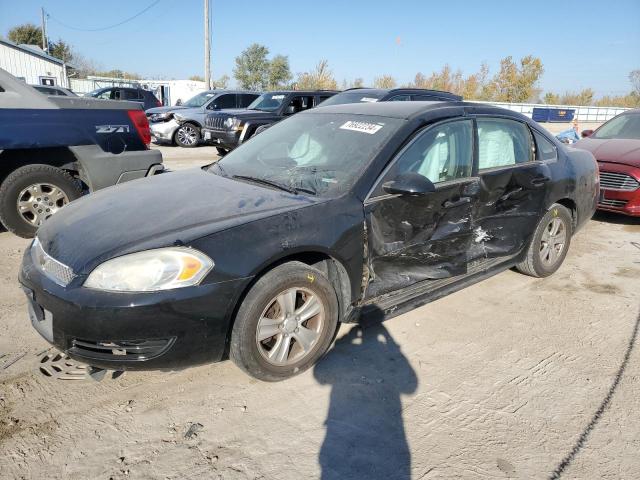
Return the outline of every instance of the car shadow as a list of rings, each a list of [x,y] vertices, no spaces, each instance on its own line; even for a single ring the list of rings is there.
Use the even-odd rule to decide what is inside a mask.
[[[314,376],[319,383],[331,385],[330,405],[326,422],[326,434],[319,456],[323,480],[336,479],[410,479],[411,457],[405,433],[400,394],[409,394],[416,390],[418,382],[416,374],[394,340],[381,322],[364,319],[360,324],[354,325],[348,333],[337,340],[335,345],[314,369]]]
[[[633,217],[613,212],[597,210],[592,219],[594,221],[613,224],[624,225],[640,225],[640,217]]]

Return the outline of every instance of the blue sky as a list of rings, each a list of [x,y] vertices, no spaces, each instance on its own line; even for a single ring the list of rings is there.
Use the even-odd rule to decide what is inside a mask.
[[[214,78],[226,73],[232,77],[234,58],[252,42],[265,44],[272,53],[288,55],[293,74],[311,69],[321,59],[327,59],[339,83],[361,77],[369,84],[379,74],[391,74],[401,83],[411,81],[417,71],[428,74],[447,63],[465,73],[475,72],[484,60],[495,73],[501,58],[511,54],[515,59],[531,53],[542,59],[546,70],[539,85],[543,90],[561,92],[591,86],[598,96],[630,92],[629,71],[640,68],[640,0],[610,2],[579,0],[522,2],[495,0],[473,1],[373,1],[350,0],[314,2],[306,0],[234,1],[212,0],[212,68]],[[150,5],[152,0],[111,0],[107,2],[90,0],[0,0],[0,35],[5,35],[12,26],[27,22],[39,23],[41,5],[50,13],[49,34],[53,39],[62,38],[101,67],[135,71],[148,77],[181,78],[203,73],[203,0],[163,0],[131,22],[104,31],[88,32],[68,28],[59,22],[78,28],[100,28],[118,23]]]

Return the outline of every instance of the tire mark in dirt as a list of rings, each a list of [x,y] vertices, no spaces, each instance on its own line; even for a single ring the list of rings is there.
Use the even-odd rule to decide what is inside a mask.
[[[585,445],[590,435],[610,405],[614,395],[622,379],[635,346],[640,326],[640,315],[639,313],[634,324],[632,331],[622,362],[606,395],[590,421],[585,428],[570,451],[560,462],[550,475],[548,479],[555,480],[559,479]]]

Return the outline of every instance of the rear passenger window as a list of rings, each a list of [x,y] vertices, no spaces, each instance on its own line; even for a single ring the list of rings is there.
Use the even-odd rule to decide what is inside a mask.
[[[479,170],[509,166],[527,162],[532,160],[530,138],[528,128],[520,122],[506,119],[483,119],[477,119]]]
[[[546,161],[555,160],[557,157],[556,147],[547,139],[541,134],[534,130],[533,131],[533,135],[535,140],[536,146],[536,160]]]
[[[216,98],[213,103],[213,109],[228,109],[236,107],[236,103],[235,94],[224,94]]]
[[[140,94],[137,90],[133,90],[125,89],[120,91],[121,93],[120,99],[129,100],[139,100],[142,98]]]

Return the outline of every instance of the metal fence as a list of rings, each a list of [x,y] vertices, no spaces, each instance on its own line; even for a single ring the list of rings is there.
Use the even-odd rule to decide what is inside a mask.
[[[70,89],[76,93],[81,95],[90,92],[99,88],[116,86],[127,87],[135,87],[139,85],[140,82],[115,79],[100,78],[88,79],[83,79],[69,78]]]
[[[496,102],[478,101],[474,103],[480,103],[492,105],[515,111],[523,114],[531,118],[534,107],[547,108],[556,108],[566,110],[576,110],[574,118],[581,122],[587,122],[602,123],[625,111],[629,110],[629,108],[601,107],[589,106],[560,105],[544,104],[514,103]]]

